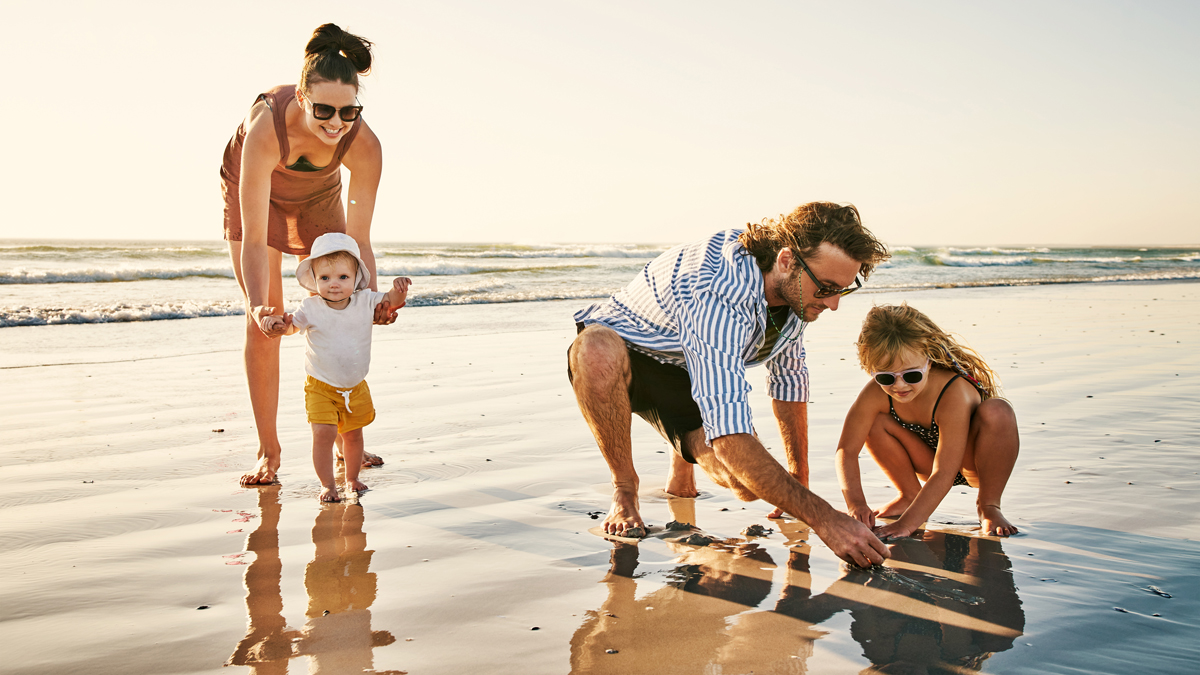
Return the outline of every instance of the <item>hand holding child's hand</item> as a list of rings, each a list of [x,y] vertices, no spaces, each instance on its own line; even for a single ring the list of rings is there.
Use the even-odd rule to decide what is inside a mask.
[[[270,338],[276,338],[282,336],[286,331],[291,322],[291,316],[281,316],[273,314],[265,314],[260,311],[254,311],[258,326],[263,333]],[[272,311],[273,308],[264,307],[255,310]]]

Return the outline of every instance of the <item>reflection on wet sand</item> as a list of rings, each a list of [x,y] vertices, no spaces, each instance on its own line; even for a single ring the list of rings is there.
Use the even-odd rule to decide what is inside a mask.
[[[776,564],[767,551],[754,543],[737,541],[701,548],[668,543],[679,556],[665,572],[655,569],[638,574],[638,546],[615,542],[607,577],[608,596],[600,609],[590,612],[571,640],[572,673],[657,673],[740,672],[805,673],[816,641],[826,634],[819,625],[846,610],[852,619],[851,632],[870,664],[865,673],[950,673],[979,669],[991,654],[1009,649],[1024,629],[1024,615],[1000,541],[933,532],[897,542],[892,549],[893,559],[883,571],[843,568],[844,574],[819,595],[813,596],[806,539],[809,531],[800,523],[782,525],[790,550],[784,583],[772,608],[769,603]]]
[[[308,672],[325,674],[376,672],[398,675],[400,671],[373,671],[373,648],[396,642],[388,631],[372,631],[370,607],[376,596],[376,575],[368,571],[373,551],[366,550],[366,537],[362,530],[364,514],[361,506],[342,503],[322,505],[311,533],[316,553],[305,569],[305,586],[308,597],[305,626],[299,630],[288,628],[282,614],[281,575],[278,528],[281,509],[278,485],[259,489],[260,526],[247,538],[247,550],[255,553],[255,559],[246,567],[245,578],[248,630],[226,665],[249,666],[251,673],[269,675],[287,674],[290,659],[301,656],[309,657]]]

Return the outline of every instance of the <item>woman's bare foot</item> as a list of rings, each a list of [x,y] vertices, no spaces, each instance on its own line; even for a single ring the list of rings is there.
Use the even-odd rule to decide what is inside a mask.
[[[639,513],[639,502],[636,488],[619,488],[614,490],[611,508],[603,524],[604,533],[635,538],[643,538],[646,533],[646,526]]]
[[[375,454],[365,451],[363,453],[362,467],[380,466],[384,464],[383,458]],[[341,448],[336,448],[337,455],[336,456],[338,461],[344,462],[344,457]]]
[[[1005,518],[998,505],[980,505],[978,509],[981,531],[985,534],[991,536],[1008,536],[1018,533],[1018,528]]]
[[[890,502],[874,512],[875,518],[886,517],[897,517],[903,514],[913,500],[901,494]]]
[[[323,487],[323,488],[320,494],[320,502],[340,502],[341,500],[336,488],[337,487]]]
[[[276,483],[276,473],[280,465],[279,453],[272,457],[265,455],[261,450],[255,466],[253,470],[242,475],[239,482],[243,486],[270,485]]]
[[[699,494],[695,482],[694,465],[688,462],[677,452],[671,452],[672,459],[669,468],[669,472],[665,488],[666,492],[672,496],[686,498],[696,498]]]

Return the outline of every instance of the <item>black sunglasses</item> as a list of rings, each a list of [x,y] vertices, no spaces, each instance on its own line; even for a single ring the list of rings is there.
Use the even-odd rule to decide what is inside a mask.
[[[862,282],[856,274],[854,281],[855,283],[854,287],[840,288],[826,286],[819,281],[804,262],[799,256],[795,256],[801,267],[817,287],[817,289],[814,294],[815,298],[828,298],[836,295],[843,296],[852,293],[862,287]]]
[[[360,105],[345,106],[339,109],[333,106],[325,104],[314,103],[310,101],[313,117],[318,120],[327,120],[332,119],[336,112],[342,121],[349,122],[353,122],[358,119],[364,107]]]

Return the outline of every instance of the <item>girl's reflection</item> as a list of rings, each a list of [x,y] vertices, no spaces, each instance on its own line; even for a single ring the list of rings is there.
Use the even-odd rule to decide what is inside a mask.
[[[342,503],[322,505],[311,532],[316,554],[305,570],[305,586],[308,596],[305,625],[300,631],[287,628],[283,619],[280,585],[282,566],[279,555],[278,526],[281,509],[278,486],[259,488],[260,526],[248,537],[246,549],[255,553],[255,559],[247,566],[245,577],[248,630],[227,664],[249,666],[252,673],[270,675],[286,673],[289,659],[299,656],[309,656],[309,673],[360,673],[373,668],[373,648],[393,643],[395,639],[388,631],[372,631],[370,607],[376,596],[376,575],[368,571],[373,551],[366,550],[366,537],[362,530],[364,514],[361,506]]]
[[[819,595],[812,595],[804,525],[787,523],[782,526],[791,549],[785,583],[773,608],[759,609],[769,595],[775,565],[766,551],[750,543],[722,548],[676,547],[680,555],[674,568],[646,583],[656,590],[637,596],[637,546],[615,543],[610,573],[605,579],[609,593],[600,610],[590,613],[571,641],[572,671],[594,673],[707,673],[715,664],[723,671],[805,673],[814,642],[828,632],[819,625],[846,609],[852,617],[850,632],[873,665],[865,672],[956,672],[977,668],[993,653],[1009,649],[1025,624],[1007,558],[998,541],[926,531],[922,539],[904,539],[893,547],[892,567],[882,571],[845,570],[844,576]]]

